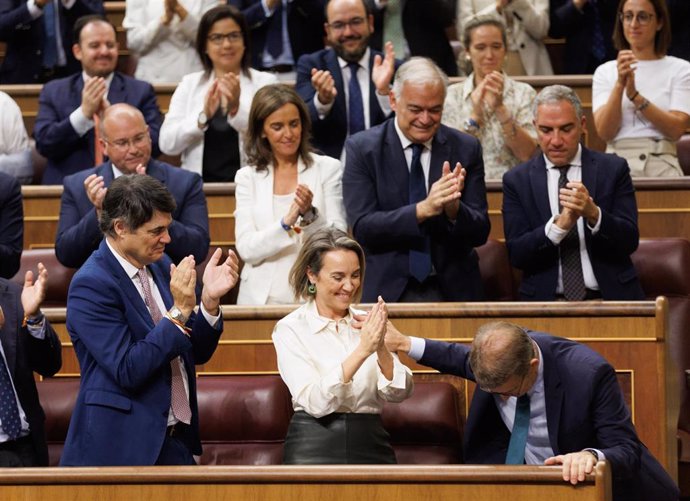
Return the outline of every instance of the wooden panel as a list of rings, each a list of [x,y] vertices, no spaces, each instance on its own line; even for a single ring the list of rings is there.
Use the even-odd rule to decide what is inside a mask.
[[[206,501],[256,500],[269,501],[351,501],[355,500],[400,501],[427,499],[468,499],[480,501],[523,501],[539,499],[557,499],[561,501],[606,501],[611,499],[611,478],[608,463],[600,462],[593,473],[575,488],[561,479],[560,467],[508,466],[330,466],[288,466],[252,467],[232,466],[73,468],[45,469],[36,468],[16,469],[0,469],[0,498],[5,499],[49,499],[53,501],[72,501],[76,499],[97,499],[101,501],[128,499],[163,501],[171,499],[202,499]]]
[[[675,375],[667,363],[667,300],[661,297],[656,302],[508,303],[389,304],[390,317],[402,332],[453,342],[469,343],[480,324],[499,319],[511,321],[529,328],[580,341],[597,351],[609,360],[627,383],[631,412],[641,439],[674,476],[677,466],[677,447],[675,439],[679,392]],[[271,340],[271,334],[276,322],[293,310],[294,306],[275,306],[245,307],[228,305],[223,307],[224,329],[219,346],[211,360],[197,369],[200,374],[273,374],[277,372],[276,356]],[[63,345],[63,366],[60,376],[77,376],[79,369],[64,325],[65,309],[46,309],[46,313],[58,332]],[[419,374],[433,372],[403,356],[403,361]],[[471,401],[472,384],[466,386],[466,403]]]

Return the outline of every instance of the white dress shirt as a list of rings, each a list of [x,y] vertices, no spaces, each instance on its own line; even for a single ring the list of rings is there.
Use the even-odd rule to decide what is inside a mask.
[[[344,382],[342,363],[358,346],[361,333],[351,327],[352,313],[356,311],[351,308],[346,317],[337,321],[320,316],[314,301],[310,300],[277,323],[272,335],[277,355],[279,371],[291,394],[295,411],[304,411],[317,418],[336,412],[381,414],[384,401],[399,402],[412,395],[413,384],[411,371],[393,354],[394,363],[392,380],[386,379],[379,367],[376,353],[371,354],[360,367],[349,382]]]

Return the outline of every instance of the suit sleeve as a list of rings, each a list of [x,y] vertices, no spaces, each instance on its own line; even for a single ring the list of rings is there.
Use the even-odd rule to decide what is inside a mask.
[[[318,210],[323,211],[323,215],[319,216],[313,223],[303,228],[305,238],[320,229],[326,227],[334,227],[347,232],[347,225],[342,195],[342,170],[340,161],[327,157],[323,157],[310,167],[310,169],[319,169],[322,186],[318,186],[310,187],[314,193],[317,190],[322,192],[322,206]]]
[[[550,17],[550,27],[549,34],[551,37],[558,38],[566,37],[575,32],[583,29],[584,15],[580,10],[576,8],[571,0],[551,0]]]
[[[69,114],[63,117],[59,114],[57,101],[60,99],[60,95],[68,89],[49,83],[43,87],[39,97],[39,107],[34,128],[34,135],[38,151],[44,156],[56,161],[63,159],[82,147],[80,143],[82,139],[74,129],[69,118]]]
[[[51,377],[59,371],[62,365],[62,359],[61,357],[62,349],[60,341],[55,331],[48,320],[45,318],[45,337],[42,339],[38,339],[30,335],[27,329],[23,327],[23,335],[26,335],[29,342],[29,358],[32,370],[44,377]]]
[[[64,266],[72,268],[79,268],[97,247],[103,236],[100,230],[95,208],[82,215],[79,209],[74,191],[81,188],[83,191],[83,186],[74,186],[74,183],[67,182],[64,186],[61,202],[55,249],[57,258]]]
[[[425,348],[423,356],[418,362],[423,365],[433,368],[444,374],[450,374],[472,380],[474,380],[469,364],[469,356],[470,348],[462,344],[425,339]]]
[[[196,174],[191,174],[188,182],[186,175],[184,189],[180,188],[180,197],[176,196],[177,207],[175,211],[175,217],[169,229],[171,241],[166,248],[166,252],[176,264],[189,254],[193,255],[197,263],[203,262],[207,257],[210,241],[208,222],[208,212],[206,199],[203,190],[202,178]],[[187,172],[182,172],[178,174],[187,174]]]
[[[240,10],[245,17],[250,29],[254,28],[264,23],[267,19],[261,0],[228,0],[228,4],[234,6]]]
[[[549,17],[549,0],[513,0],[506,8],[507,14],[515,17],[520,20],[528,34],[537,41],[540,41],[547,36],[550,22]]]
[[[312,68],[322,69],[313,56],[309,54],[305,54],[300,57],[297,62],[295,90],[300,96],[308,107],[313,126],[322,122],[314,104],[314,98],[316,91],[312,85],[311,80],[311,72]]]
[[[23,210],[21,188],[17,180],[8,175],[2,174],[0,178],[0,277],[11,279],[19,270],[21,255],[23,248]]]
[[[194,84],[194,80],[188,76],[183,78],[173,93],[169,107],[160,131],[159,141],[162,152],[169,155],[177,155],[194,145],[204,141],[204,132],[198,128],[197,121],[201,109],[190,111],[188,105],[193,93],[201,91]]]
[[[72,8],[67,10],[72,20],[71,25],[80,17],[87,15],[95,14],[106,15],[105,9],[102,0],[76,0]]]
[[[33,20],[27,6],[27,2],[20,2],[17,7],[17,2],[9,0],[0,0],[0,41],[6,42],[10,41],[18,27],[22,25],[27,25]]]

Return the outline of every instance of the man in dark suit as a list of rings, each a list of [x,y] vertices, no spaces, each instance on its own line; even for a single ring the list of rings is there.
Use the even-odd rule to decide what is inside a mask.
[[[23,248],[23,209],[21,187],[18,181],[14,177],[4,173],[0,173],[0,277],[9,279],[15,275],[20,267],[20,261]]]
[[[404,34],[411,56],[421,56],[430,58],[445,72],[451,76],[459,75],[455,56],[449,40],[448,33],[454,30],[456,14],[456,0],[401,0],[401,17]]]
[[[252,68],[277,73],[280,80],[295,80],[294,64],[302,55],[314,52],[324,47],[322,26],[324,22],[324,10],[325,0],[228,0],[228,4],[237,7],[244,15],[250,28],[252,47]]]
[[[373,302],[379,294],[389,302],[481,300],[483,293],[475,247],[485,243],[490,231],[481,147],[476,138],[441,125],[441,120],[448,78],[432,61],[424,58],[413,58],[398,69],[390,96],[391,107],[397,115],[382,124],[350,137],[346,143],[346,164],[343,176],[343,197],[349,225],[365,252],[367,272],[363,287],[363,302]]]
[[[391,43],[387,44],[385,58],[382,53],[367,48],[373,28],[373,17],[363,0],[330,0],[327,5],[327,21],[325,28],[327,37],[332,49],[326,49],[303,56],[298,60],[296,90],[308,105],[312,122],[313,145],[324,153],[335,158],[341,158],[345,140],[347,136],[383,122],[391,113],[388,96],[395,69],[395,57]],[[353,82],[352,71],[357,76]]]
[[[171,193],[176,202],[176,207],[172,214],[173,220],[169,228],[171,242],[166,248],[166,253],[175,263],[192,254],[197,262],[202,262],[206,259],[210,242],[208,222],[208,211],[201,177],[197,174],[151,159],[151,141],[146,123],[140,111],[124,102],[110,107],[104,112],[101,141],[110,160],[97,167],[76,173],[65,178],[56,241],[56,256],[66,267],[79,268],[99,245],[103,237],[98,225],[98,220],[107,189],[116,177],[125,174],[147,174],[161,181]]]
[[[67,8],[68,1],[44,0],[0,0],[0,41],[6,42],[6,53],[0,68],[0,84],[41,83],[52,79],[66,76],[79,71],[79,65],[71,52],[73,29],[75,22],[79,17],[91,14],[105,14],[102,0],[76,0]],[[52,30],[52,35],[47,34]]]
[[[466,463],[489,464],[531,464],[562,465],[563,479],[575,484],[591,471],[598,460],[608,460],[612,469],[614,501],[676,501],[679,495],[678,487],[637,437],[613,367],[596,352],[579,343],[540,332],[529,331],[509,322],[495,322],[480,327],[470,347],[464,345],[404,336],[394,328],[388,328],[385,345],[392,351],[404,351],[420,363],[446,373],[469,379],[477,383],[466,424],[463,450]]]
[[[549,36],[555,38],[565,38],[565,52],[562,59],[563,63],[562,72],[566,74],[592,74],[597,67],[602,63],[616,58],[617,52],[613,45],[612,36],[613,30],[617,21],[619,0],[550,0],[550,19]]]
[[[39,262],[36,280],[32,271],[26,273],[23,288],[4,279],[0,279],[0,386],[3,390],[0,395],[0,467],[48,466],[48,455],[44,427],[45,415],[40,404],[34,378],[34,371],[45,377],[53,376],[61,367],[61,345],[57,335],[40,309],[46,291],[48,274],[43,264]]]
[[[195,294],[196,276],[194,257],[187,256],[175,266],[163,252],[171,239],[169,231],[176,201],[159,181],[148,175],[127,175],[114,179],[105,196],[98,223],[105,236],[97,249],[72,279],[67,302],[67,327],[82,371],[80,388],[60,462],[64,466],[196,464],[192,455],[201,455],[195,374],[195,364],[205,364],[214,352],[223,329],[220,298],[234,286],[238,278],[238,261],[233,252],[221,263],[221,250],[217,249],[205,269],[199,303]]]
[[[115,35],[115,28],[102,16],[86,16],[78,20],[75,26],[75,43],[72,48],[74,55],[82,64],[83,73],[50,82],[44,86],[39,98],[39,108],[34,129],[37,150],[49,160],[42,179],[43,184],[62,184],[63,177],[101,163],[95,135],[94,124],[110,104],[123,102],[133,105],[143,113],[151,134],[154,156],[159,156],[158,137],[162,119],[156,100],[156,96],[152,86],[148,83],[131,78],[115,71],[118,55],[118,46]]]
[[[627,161],[615,155],[598,153],[581,146],[579,142],[585,127],[585,119],[579,99],[573,90],[564,86],[551,86],[543,89],[534,100],[535,122],[541,152],[528,161],[507,172],[503,178],[503,216],[505,236],[511,264],[523,271],[519,292],[521,300],[549,301],[558,298],[569,300],[597,299],[622,300],[641,300],[645,297],[630,257],[639,244],[636,201]]]

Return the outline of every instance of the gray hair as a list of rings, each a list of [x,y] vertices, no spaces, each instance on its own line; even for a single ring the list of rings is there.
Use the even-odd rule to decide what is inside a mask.
[[[398,101],[401,97],[402,89],[404,84],[408,83],[420,85],[427,84],[439,84],[443,86],[445,96],[449,82],[446,74],[430,59],[422,57],[413,57],[399,67],[395,75],[393,86],[393,93]]]
[[[532,112],[536,119],[538,107],[544,104],[549,104],[564,101],[571,103],[575,111],[578,122],[583,118],[583,111],[581,102],[574,90],[567,86],[561,85],[552,85],[543,88],[537,95],[533,103]]]

